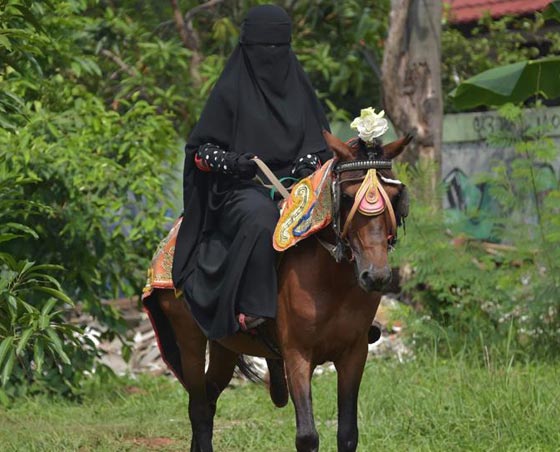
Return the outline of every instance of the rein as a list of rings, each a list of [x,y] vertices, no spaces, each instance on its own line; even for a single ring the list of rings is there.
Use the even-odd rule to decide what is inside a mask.
[[[288,190],[283,186],[281,182],[274,174],[266,164],[262,160],[257,157],[252,158],[263,173],[267,177],[271,183],[281,195],[284,199],[288,198],[290,194]]]

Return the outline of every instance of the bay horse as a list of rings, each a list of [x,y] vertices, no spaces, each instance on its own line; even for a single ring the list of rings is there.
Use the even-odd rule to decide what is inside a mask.
[[[337,442],[339,451],[355,451],[358,443],[357,411],[358,393],[368,351],[368,333],[380,301],[382,288],[390,281],[391,270],[388,264],[388,253],[400,216],[406,216],[406,188],[396,180],[390,170],[390,161],[401,153],[410,140],[408,136],[378,149],[377,155],[366,155],[364,148],[349,145],[325,131],[325,140],[337,159],[333,169],[333,225],[284,252],[278,271],[279,283],[277,318],[265,325],[280,351],[281,357],[269,346],[247,333],[241,333],[216,341],[208,341],[190,313],[186,301],[171,289],[155,291],[143,302],[157,331],[161,354],[189,393],[188,411],[192,429],[191,452],[212,452],[213,420],[219,395],[229,384],[241,354],[267,358],[270,375],[270,396],[278,407],[288,404],[288,390],[295,408],[297,429],[295,444],[297,451],[318,451],[319,437],[314,422],[311,392],[311,377],[316,366],[328,361],[333,362],[338,375],[338,423]],[[355,197],[363,188],[371,168],[377,168],[374,181],[384,198],[385,207],[380,214],[364,213],[356,207]],[[205,363],[207,345],[209,349],[209,362]]]

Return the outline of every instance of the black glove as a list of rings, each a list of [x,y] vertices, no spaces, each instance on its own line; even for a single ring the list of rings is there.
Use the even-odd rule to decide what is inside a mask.
[[[321,167],[321,163],[319,158],[314,154],[307,154],[297,160],[293,167],[291,172],[292,176],[298,179],[302,179],[309,176],[314,172]]]
[[[241,179],[253,179],[257,172],[257,163],[251,158],[254,158],[254,155],[247,153],[242,154],[237,154],[234,165],[234,173]]]
[[[197,160],[202,163],[197,163],[198,167],[206,171],[218,172],[223,174],[236,176],[242,179],[251,179],[256,175],[257,169],[257,164],[251,159],[255,156],[247,153],[241,154],[226,151],[211,143],[207,143],[199,147],[197,154]]]

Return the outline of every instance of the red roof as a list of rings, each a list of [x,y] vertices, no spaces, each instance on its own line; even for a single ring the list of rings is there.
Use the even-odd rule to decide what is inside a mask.
[[[552,0],[445,0],[445,3],[450,4],[450,11],[449,18],[451,22],[456,23],[475,21],[481,18],[485,13],[489,13],[493,17],[499,17],[507,15],[520,15],[532,13],[544,9]]]

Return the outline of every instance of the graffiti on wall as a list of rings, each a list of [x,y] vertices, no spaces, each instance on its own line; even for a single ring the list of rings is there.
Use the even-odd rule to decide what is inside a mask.
[[[449,220],[460,226],[460,230],[468,236],[477,239],[495,242],[500,241],[497,232],[495,223],[501,209],[500,204],[491,192],[489,185],[485,183],[478,183],[459,168],[455,166],[443,179],[446,189],[446,197],[445,202]],[[535,169],[539,180],[537,197],[540,203],[550,190],[558,188],[559,182],[553,166],[546,164],[536,164]],[[527,205],[527,214],[534,213],[534,209]]]
[[[498,132],[511,130],[512,124],[510,121],[493,113],[480,113],[473,116],[471,122],[472,130],[479,139],[484,139]],[[540,127],[544,127],[552,134],[556,136],[560,134],[560,113],[556,111],[550,111],[543,109],[535,112],[527,118],[528,125]]]

